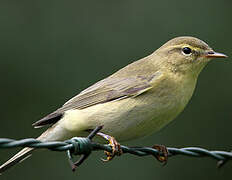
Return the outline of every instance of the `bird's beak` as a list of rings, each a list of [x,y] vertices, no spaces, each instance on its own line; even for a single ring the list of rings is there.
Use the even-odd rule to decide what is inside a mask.
[[[222,53],[214,52],[215,51],[211,51],[207,52],[208,53],[204,56],[207,58],[224,58],[228,57],[228,56]]]

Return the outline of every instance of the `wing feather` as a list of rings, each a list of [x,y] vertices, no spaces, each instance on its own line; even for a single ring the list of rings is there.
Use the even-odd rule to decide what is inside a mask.
[[[135,97],[147,91],[152,88],[151,83],[155,79],[161,74],[156,72],[153,76],[147,78],[142,76],[133,77],[127,78],[116,78],[110,77],[100,81],[81,92],[79,94],[68,101],[60,108],[54,112],[48,115],[42,119],[38,121],[33,124],[34,127],[41,127],[48,124],[53,124],[57,122],[63,115],[65,111],[73,109],[83,109],[94,105],[111,101],[115,100],[119,100],[130,97]]]

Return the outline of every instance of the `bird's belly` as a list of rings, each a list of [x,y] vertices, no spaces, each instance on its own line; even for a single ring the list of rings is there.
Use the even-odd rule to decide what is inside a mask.
[[[148,135],[158,130],[172,120],[183,110],[184,106],[179,102],[169,98],[165,99],[158,97],[141,96],[141,97],[123,99],[123,100],[108,102],[109,103],[100,104],[81,110],[71,110],[66,113],[63,120],[62,119],[64,126],[68,131],[72,132],[73,136],[78,136],[87,129],[93,129],[97,126],[102,125],[104,126],[102,132],[110,135],[115,137],[120,141],[128,140]]]
[[[121,107],[116,109],[115,110],[120,112],[111,113],[115,111],[114,108],[110,110],[111,109],[106,109],[104,115],[106,117],[98,119],[99,125],[101,124],[105,126],[103,132],[107,134],[112,135],[120,141],[128,140],[136,138],[145,136],[157,131],[160,129],[172,120],[182,111],[184,107],[183,107],[177,103],[172,102],[163,104],[164,103],[155,103],[155,101],[151,103],[138,103],[136,99],[130,99],[123,102],[117,104],[119,105],[113,104]]]

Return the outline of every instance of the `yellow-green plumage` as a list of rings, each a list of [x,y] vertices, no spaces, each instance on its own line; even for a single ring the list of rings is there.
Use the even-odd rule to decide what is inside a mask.
[[[197,81],[198,75],[211,58],[218,57],[226,57],[225,55],[215,52],[205,43],[197,38],[189,37],[178,37],[167,42],[152,54],[127,66],[116,72],[107,78],[91,86],[70,100],[57,110],[34,124],[34,126],[43,126],[49,124],[53,125],[37,139],[44,141],[62,140],[70,138],[74,136],[81,136],[86,135],[87,130],[96,128],[96,126],[103,125],[102,132],[115,137],[120,142],[148,135],[160,129],[176,117],[186,106],[192,95]],[[33,149],[28,149],[21,152],[0,167],[0,172],[2,172],[30,153]]]

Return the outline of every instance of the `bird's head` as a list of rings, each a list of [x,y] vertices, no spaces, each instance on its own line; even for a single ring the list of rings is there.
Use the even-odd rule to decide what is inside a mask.
[[[189,37],[187,36],[185,37],[178,37],[171,40],[166,43],[162,46],[156,51],[155,52],[166,65],[165,68],[169,68],[170,69],[174,72],[178,72],[188,74],[192,74],[192,73],[197,76],[201,71],[203,68],[211,59],[216,58],[223,58],[228,57],[224,54],[215,52],[211,47],[201,40],[193,37]]]

